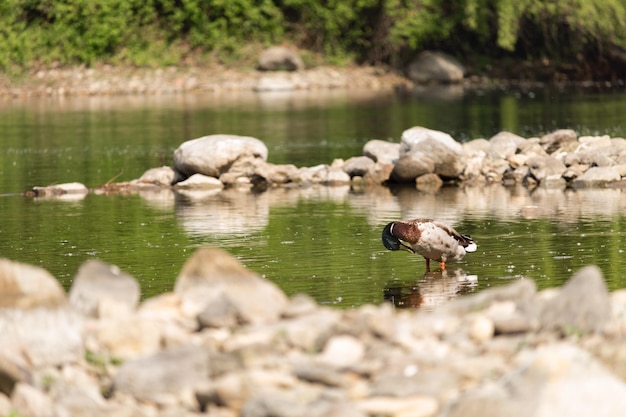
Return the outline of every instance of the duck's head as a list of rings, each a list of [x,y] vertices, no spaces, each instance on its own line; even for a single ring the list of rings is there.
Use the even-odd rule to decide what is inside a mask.
[[[393,234],[395,222],[391,222],[384,227],[382,234],[382,240],[383,244],[388,250],[395,251],[402,249],[404,249],[412,253],[416,252],[411,248],[405,244],[398,238]]]

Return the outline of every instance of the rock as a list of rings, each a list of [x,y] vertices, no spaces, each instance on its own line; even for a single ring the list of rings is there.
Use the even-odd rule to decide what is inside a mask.
[[[392,372],[388,371],[379,376],[372,382],[371,395],[375,397],[410,397],[416,395],[422,395],[436,397],[440,396],[444,398],[451,393],[455,392],[461,380],[462,376],[451,369],[447,370],[440,369],[434,370],[424,370],[416,369],[414,373],[411,370],[411,365],[406,365],[404,373]]]
[[[539,312],[539,306],[536,297],[536,286],[533,280],[526,279],[522,279],[514,281],[510,284],[498,287],[486,289],[478,293],[454,300],[442,307],[442,311],[449,311],[458,314],[464,314],[479,311],[497,302],[505,302],[509,301],[513,302],[513,307],[511,313],[515,312],[521,315],[530,323],[536,323]]]
[[[494,336],[495,327],[493,322],[490,318],[480,315],[473,319],[470,326],[469,333],[470,337],[475,341],[481,343],[488,341]]]
[[[368,141],[364,146],[363,151],[364,156],[370,158],[375,162],[383,164],[395,164],[399,157],[400,149],[400,144],[376,139]]]
[[[11,413],[6,416],[17,415],[21,417],[54,417],[58,414],[55,413],[54,404],[50,397],[40,390],[32,386],[21,383],[16,386],[15,391],[12,397],[13,403],[15,410],[15,414]]]
[[[0,397],[2,393],[10,397],[16,384],[23,382],[28,384],[32,384],[33,377],[31,372],[27,368],[25,364],[18,358],[13,358],[6,354],[0,352]]]
[[[358,157],[353,157],[346,160],[342,168],[351,178],[355,176],[362,176],[366,175],[375,163],[372,159],[366,156],[356,156]]]
[[[219,189],[224,188],[224,184],[218,179],[214,177],[208,176],[201,174],[194,174],[184,180],[179,182],[177,182],[174,186],[175,189]]]
[[[326,185],[333,186],[337,186],[349,184],[351,179],[349,175],[346,172],[339,168],[331,168],[326,172],[326,177],[322,183]]]
[[[111,415],[112,410],[105,399],[100,392],[101,388],[98,384],[98,381],[81,368],[76,366],[65,366],[47,391],[54,403],[55,415],[105,417]]]
[[[362,360],[365,352],[365,347],[361,341],[351,336],[344,335],[340,336],[335,336],[330,339],[319,357],[319,361],[326,364],[337,367],[343,367],[357,364]]]
[[[519,146],[527,140],[512,133],[503,131],[489,139],[490,146],[489,155],[495,159],[506,159],[515,154]]]
[[[530,173],[535,179],[539,183],[547,182],[561,179],[562,175],[565,173],[566,169],[565,165],[557,159],[550,156],[536,156],[528,158],[526,164],[530,169]]]
[[[389,180],[394,167],[392,164],[385,164],[377,162],[368,170],[368,172],[364,175],[363,180],[364,182],[374,184],[383,184]]]
[[[233,327],[242,321],[238,313],[237,307],[231,302],[229,298],[219,298],[208,304],[197,316],[200,327]]]
[[[94,330],[94,335],[96,340],[93,344],[97,344],[99,350],[105,352],[110,357],[123,360],[134,359],[153,354],[159,351],[161,347],[161,332],[158,325],[155,321],[147,320],[129,315],[129,316],[105,320],[101,320],[98,325]]]
[[[611,182],[618,181],[621,179],[618,169],[614,167],[591,167],[581,175],[575,178],[572,182],[572,186],[577,187],[587,187],[604,185]]]
[[[298,53],[288,48],[280,46],[274,46],[264,50],[259,57],[257,67],[260,71],[299,71],[305,69],[304,63]]]
[[[510,377],[496,384],[466,393],[443,415],[447,417],[519,417],[544,417],[560,415],[564,416],[581,417],[594,416],[603,417],[622,415],[626,414],[626,387],[623,382],[612,375],[587,353],[576,347],[565,344],[553,344],[538,349],[533,353],[520,354],[518,371],[512,373]]]
[[[413,181],[418,177],[428,174],[433,173],[435,169],[435,162],[430,158],[428,154],[424,152],[417,151],[415,152],[407,153],[401,156],[395,164],[391,175],[394,180],[398,182],[408,182]]]
[[[225,172],[240,158],[247,156],[266,160],[268,152],[266,145],[258,139],[252,137],[221,134],[215,134],[187,141],[180,145],[174,152],[174,161],[176,169],[188,176],[198,173],[211,177],[218,177]]]
[[[268,163],[257,159],[252,174],[253,178],[253,182],[257,183],[262,180],[270,184],[284,184],[292,182],[298,171],[298,168],[292,164],[280,164],[280,165]]]
[[[432,82],[438,82],[449,83],[460,82],[464,77],[465,69],[456,59],[451,56],[441,52],[425,51],[419,54],[407,67],[407,76],[410,80],[420,84]]]
[[[74,363],[84,358],[84,348],[83,344],[84,324],[83,317],[69,308],[65,307],[47,308],[40,307],[27,309],[0,309],[0,344],[3,354],[15,361],[16,366],[27,367],[40,367],[61,365],[67,363]]]
[[[146,171],[137,181],[141,183],[153,184],[164,187],[168,187],[182,180],[183,179],[183,175],[175,169],[171,167],[167,166],[156,168],[152,168]]]
[[[33,192],[36,197],[57,197],[75,199],[81,199],[89,193],[89,189],[84,184],[76,182],[67,183],[41,187],[37,186],[33,188]]]
[[[98,318],[102,302],[110,301],[115,303],[116,307],[126,312],[134,310],[140,298],[140,288],[138,282],[131,276],[123,272],[116,266],[107,264],[98,260],[89,260],[81,265],[73,281],[69,294],[69,301],[72,306],[86,315]]]
[[[114,390],[130,394],[140,399],[159,403],[178,402],[180,397],[188,390],[193,390],[198,386],[207,381],[209,373],[209,355],[206,348],[190,346],[182,346],[182,347],[165,350],[156,354],[125,362],[119,369],[114,377]]]
[[[574,130],[568,129],[560,129],[547,134],[541,137],[539,143],[548,154],[553,154],[557,152],[573,152],[578,147],[577,134]]]
[[[427,155],[434,163],[434,173],[442,177],[455,178],[459,176],[463,171],[465,167],[464,154],[463,146],[446,133],[421,127],[413,127],[403,132],[401,137],[400,158],[407,154],[421,152]]]
[[[222,297],[228,299],[236,309],[238,315],[244,322],[257,323],[266,323],[276,321],[287,304],[287,299],[282,291],[273,283],[262,278],[257,274],[244,268],[234,257],[222,250],[215,248],[201,248],[185,263],[175,283],[174,292],[181,296],[190,313],[195,316],[204,310],[209,303],[215,302]],[[258,299],[263,299],[264,303],[259,303]]]
[[[597,266],[588,266],[577,271],[563,287],[557,296],[544,303],[540,312],[540,320],[542,328],[549,330],[555,330],[565,334],[575,334],[601,331],[611,317],[611,307],[609,295],[602,273]]]
[[[357,401],[357,407],[368,415],[373,416],[406,417],[428,417],[435,416],[439,408],[438,402],[434,398],[427,396],[418,395],[414,396],[400,398],[392,397],[373,397]]]
[[[57,280],[47,271],[42,268],[22,263],[0,258],[0,308],[20,308],[53,307],[63,305],[67,303],[67,298],[63,289]]]

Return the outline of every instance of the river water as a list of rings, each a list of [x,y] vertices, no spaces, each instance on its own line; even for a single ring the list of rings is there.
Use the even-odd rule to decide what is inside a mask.
[[[626,288],[626,261],[623,254],[626,237],[626,197],[620,189],[554,190],[500,187],[446,188],[435,194],[419,192],[412,187],[376,187],[364,190],[347,187],[315,187],[299,190],[271,190],[259,194],[230,190],[200,194],[176,194],[168,190],[116,196],[89,195],[79,200],[43,200],[24,197],[20,193],[37,185],[79,181],[93,188],[110,181],[132,180],[149,168],[171,164],[172,151],[183,141],[214,133],[251,135],[267,143],[270,162],[310,166],[362,154],[362,146],[372,138],[398,142],[402,131],[416,125],[444,131],[461,141],[490,136],[505,129],[528,138],[560,128],[572,128],[582,135],[626,136],[626,94],[623,90],[599,91],[592,89],[566,90],[464,91],[458,87],[417,91],[406,95],[366,91],[341,91],[253,94],[64,98],[0,102],[0,245],[2,257],[41,266],[51,272],[68,289],[79,265],[94,257],[116,265],[139,280],[144,298],[171,290],[183,262],[200,246],[219,246],[237,257],[244,265],[278,284],[289,295],[306,292],[320,303],[348,307],[390,300],[400,306],[431,307],[458,296],[519,279],[533,279],[541,289],[563,284],[579,267],[590,264],[600,265],[610,289]],[[444,271],[425,272],[423,259],[405,252],[386,252],[379,235],[387,221],[416,217],[432,217],[449,223],[478,241],[478,251]]]

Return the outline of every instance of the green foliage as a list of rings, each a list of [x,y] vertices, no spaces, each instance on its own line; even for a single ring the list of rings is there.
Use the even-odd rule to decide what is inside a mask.
[[[626,3],[620,0],[262,0],[5,0],[0,3],[0,69],[12,71],[39,65],[109,62],[142,65],[169,65],[179,63],[188,57],[209,56],[223,62],[239,62],[251,45],[263,46],[273,43],[290,43],[324,57],[327,62],[343,64],[354,61],[376,63],[397,63],[398,58],[426,48],[440,48],[458,52],[479,50],[493,55],[510,53],[531,57],[573,57],[593,51],[600,53],[614,46],[626,49]]]

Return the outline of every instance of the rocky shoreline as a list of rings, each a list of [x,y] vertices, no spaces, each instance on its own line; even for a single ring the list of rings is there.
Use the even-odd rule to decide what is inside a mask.
[[[274,284],[242,266],[235,258],[220,249],[201,248],[186,261],[170,292],[140,302],[140,289],[136,280],[116,267],[93,259],[81,265],[67,294],[52,275],[40,267],[0,259],[0,416],[134,416],[139,417],[170,416],[268,417],[273,416],[328,417],[450,417],[617,416],[626,414],[626,290],[609,293],[599,268],[591,266],[578,270],[563,287],[537,292],[533,280],[522,278],[507,285],[457,299],[432,312],[394,309],[391,304],[369,305],[347,310],[325,307],[302,295],[289,299]]]
[[[295,90],[350,89],[390,90],[396,88],[410,88],[412,84],[407,78],[387,68],[379,67],[336,67],[322,66],[300,71],[275,71],[267,72],[250,69],[227,68],[215,65],[204,67],[172,67],[155,69],[111,66],[103,65],[92,68],[82,66],[71,68],[52,68],[37,70],[14,79],[0,75],[0,98],[62,97],[67,96],[156,95],[196,93],[226,94],[239,91]]]
[[[446,184],[461,186],[481,186],[487,184],[522,185],[529,188],[542,187],[552,189],[591,187],[625,188],[626,184],[626,139],[606,136],[578,136],[575,131],[568,129],[557,130],[541,137],[524,138],[509,132],[501,132],[488,139],[480,138],[461,144],[446,133],[417,126],[404,130],[399,144],[373,139],[364,145],[363,155],[310,167],[297,167],[291,164],[275,164],[267,162],[269,148],[260,140],[253,137],[222,134],[216,134],[186,141],[177,148],[173,155],[173,165],[149,169],[138,179],[126,182],[105,184],[93,190],[80,183],[74,183],[35,187],[25,193],[34,197],[80,196],[92,192],[102,194],[138,192],[144,190],[168,188],[178,192],[196,192],[235,188],[259,191],[280,187],[345,186],[362,189],[376,185],[389,185],[394,183],[413,184],[418,190],[435,192]]]

